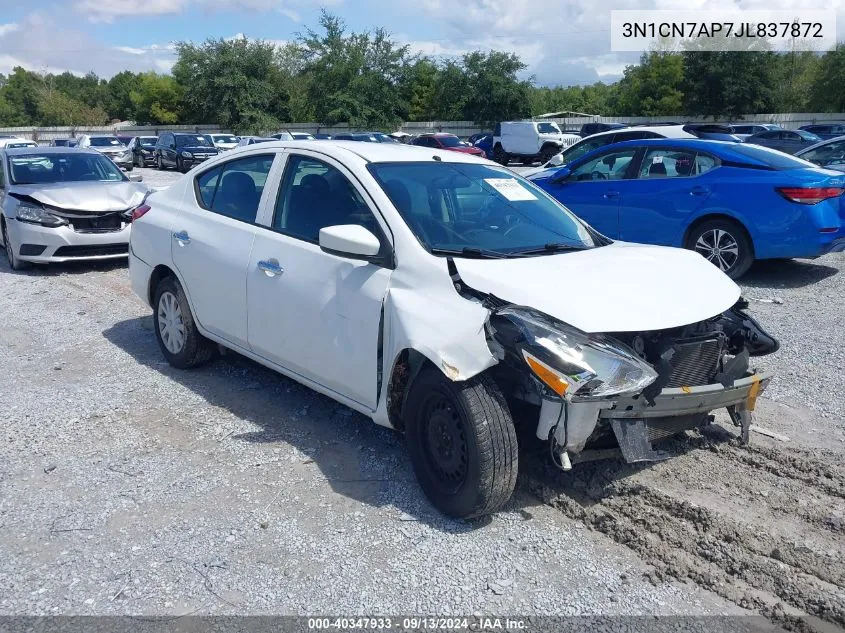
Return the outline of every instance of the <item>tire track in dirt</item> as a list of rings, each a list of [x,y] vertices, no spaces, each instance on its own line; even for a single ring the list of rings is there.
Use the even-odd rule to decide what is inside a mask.
[[[786,450],[764,446],[745,447],[710,430],[704,435],[677,440],[673,448],[682,453],[668,462],[637,468],[618,461],[583,464],[566,473],[547,465],[530,468],[525,479],[530,491],[547,504],[630,548],[654,567],[655,581],[670,578],[693,582],[743,607],[757,611],[788,629],[816,632],[832,625],[845,628],[845,555],[842,544],[842,521],[831,520],[845,509],[845,471],[837,462],[839,456],[792,447]],[[735,513],[725,494],[725,504],[712,494],[723,485],[725,491],[735,489],[750,512]],[[789,501],[802,495],[811,502],[803,506]],[[755,517],[771,517],[770,522],[759,524]]]

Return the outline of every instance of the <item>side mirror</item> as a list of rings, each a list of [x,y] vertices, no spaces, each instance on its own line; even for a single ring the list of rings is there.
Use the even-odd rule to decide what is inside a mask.
[[[338,225],[322,228],[319,233],[319,245],[323,251],[338,256],[369,261],[375,258],[381,249],[381,245],[377,237],[367,229],[359,225],[346,224],[348,225]]]
[[[549,160],[546,165],[549,167],[554,167],[559,166],[564,164],[563,156],[561,152],[552,156]]]
[[[136,182],[142,182],[144,177],[140,174],[134,173],[128,174],[129,181]]]

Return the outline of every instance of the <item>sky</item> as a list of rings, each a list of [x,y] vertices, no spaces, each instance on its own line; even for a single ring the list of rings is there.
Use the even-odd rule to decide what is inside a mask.
[[[637,61],[638,53],[615,53],[610,50],[610,9],[779,8],[836,8],[840,42],[845,30],[845,0],[612,0],[393,0],[0,0],[0,73],[7,73],[16,65],[37,71],[85,73],[91,71],[107,78],[123,70],[168,72],[175,60],[172,42],[186,40],[199,42],[209,38],[229,38],[238,36],[284,42],[316,24],[321,6],[342,18],[350,30],[365,31],[381,26],[414,51],[435,56],[456,56],[470,50],[503,50],[517,53],[528,66],[525,76],[533,76],[538,85],[583,85],[598,81],[611,82],[620,78],[626,65]]]

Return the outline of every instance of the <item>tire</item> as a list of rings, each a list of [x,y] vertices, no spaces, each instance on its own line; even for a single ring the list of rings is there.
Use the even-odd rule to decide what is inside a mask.
[[[509,162],[509,155],[504,150],[501,145],[497,144],[493,150],[493,160],[498,163],[502,165],[507,166]]]
[[[212,358],[215,348],[214,344],[199,333],[184,292],[178,280],[173,277],[165,277],[155,288],[153,317],[156,336],[162,352],[170,365],[180,369],[185,369],[197,366],[206,362]],[[177,344],[181,335],[181,344]]]
[[[132,164],[125,168],[127,173],[133,171],[135,166],[134,165],[134,161],[133,164]]]
[[[158,170],[162,171],[165,169],[163,163],[160,153],[156,158],[156,165]]]
[[[560,149],[555,146],[547,146],[542,148],[539,156],[540,164],[545,165],[550,159],[561,151]]]
[[[177,156],[176,161],[176,170],[180,173],[185,173],[184,165],[183,165],[181,157]]]
[[[722,219],[705,220],[690,231],[686,244],[686,248],[697,252],[716,265],[732,279],[737,279],[746,273],[754,261],[753,247],[745,229],[739,224],[730,220]]]
[[[404,410],[406,443],[416,476],[426,496],[438,510],[452,517],[469,518],[494,513],[506,504],[512,496],[518,472],[518,451],[516,434],[511,415],[504,398],[494,381],[487,375],[478,375],[466,381],[453,382],[430,364],[422,370],[411,387]]]
[[[535,161],[534,160],[533,158],[522,158],[520,161],[523,166],[529,166],[533,165]]]
[[[19,259],[14,253],[14,248],[10,240],[7,229],[5,220],[1,220],[3,239],[5,253],[10,267],[14,271],[20,271],[30,268],[33,264]]]
[[[143,167],[143,163],[139,159],[137,155],[133,153],[132,161],[133,165],[133,167]]]

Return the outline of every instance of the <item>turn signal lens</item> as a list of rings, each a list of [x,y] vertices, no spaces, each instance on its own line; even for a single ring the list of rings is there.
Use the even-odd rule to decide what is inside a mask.
[[[151,210],[151,206],[145,204],[136,208],[132,211],[131,218],[131,222],[133,222],[144,216],[147,212]]]
[[[531,369],[540,380],[553,391],[562,397],[566,394],[569,384],[562,375],[529,353],[523,350],[523,355],[527,363]]]

